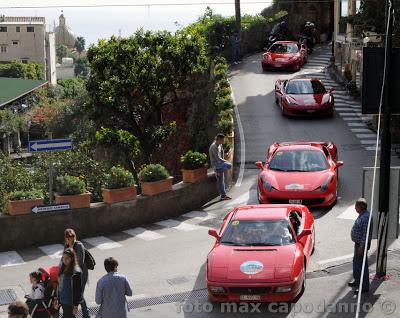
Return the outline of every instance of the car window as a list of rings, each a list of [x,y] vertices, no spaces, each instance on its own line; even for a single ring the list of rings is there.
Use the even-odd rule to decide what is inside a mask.
[[[290,81],[287,86],[285,91],[289,94],[322,94],[326,93],[326,90],[322,83],[318,81],[307,81],[304,80],[300,81]]]
[[[289,219],[291,223],[296,234],[297,235],[299,235],[302,229],[302,219],[301,214],[297,211],[291,211],[289,215]]]
[[[281,44],[277,43],[272,45],[269,50],[272,53],[297,53],[299,50],[296,44]]]
[[[277,246],[295,243],[295,239],[290,226],[287,220],[281,219],[283,220],[235,220],[231,221],[221,239],[221,244],[239,246]]]
[[[269,164],[269,169],[273,170],[282,171],[292,171],[305,172],[322,171],[328,169],[328,164],[326,158],[322,152],[317,150],[286,150],[284,151],[277,151],[274,155]]]

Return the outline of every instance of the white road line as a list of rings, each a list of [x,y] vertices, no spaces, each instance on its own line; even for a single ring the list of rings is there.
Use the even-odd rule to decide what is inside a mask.
[[[84,239],[84,241],[97,248],[101,250],[107,250],[111,249],[118,248],[122,247],[122,245],[107,238],[107,237],[102,236],[98,236],[96,237],[88,238]]]
[[[351,129],[352,132],[357,133],[371,133],[371,130],[364,128],[356,128],[354,129],[355,128]]]
[[[184,214],[181,216],[185,217],[198,220],[203,221],[210,219],[216,218],[216,215],[214,214],[203,211],[191,211],[191,212]]]
[[[364,148],[368,151],[376,151],[376,147],[375,146],[373,147],[366,147]],[[378,147],[378,150],[380,150],[380,147]]]
[[[156,232],[152,231],[146,229],[141,227],[136,227],[138,228],[135,228],[124,231],[122,232],[131,236],[136,237],[143,240],[147,241],[151,241],[159,239],[166,237],[165,236]]]
[[[359,216],[355,210],[354,205],[351,205],[347,207],[345,211],[340,214],[340,215],[336,217],[340,219],[354,220]]]
[[[203,227],[200,226],[187,223],[178,221],[178,220],[169,219],[167,220],[161,221],[154,223],[156,224],[164,227],[171,228],[181,231],[188,232],[196,230],[203,228]]]
[[[236,187],[240,187],[243,179],[245,166],[245,139],[244,132],[239,113],[236,101],[233,91],[233,89],[231,94],[233,102],[235,106],[234,109],[239,133],[240,141],[240,154],[241,152],[240,161],[240,166],[239,175],[235,185]]]
[[[339,115],[345,117],[349,117],[357,115],[353,112],[343,113],[344,112],[339,112]]]
[[[356,134],[357,138],[361,138],[359,139],[366,138],[376,138],[376,134],[370,133],[368,134]]]
[[[61,259],[64,248],[64,246],[60,244],[54,244],[50,245],[40,246],[38,248],[43,251],[46,255],[53,259]]]
[[[360,117],[343,117],[343,120],[348,121],[361,121]]]
[[[343,111],[353,112],[353,109],[350,107],[335,107],[335,110],[338,111],[342,112]]]
[[[6,252],[0,252],[0,268],[5,267],[7,267],[21,265],[25,264],[25,263],[21,256],[15,251],[10,251]]]
[[[360,122],[361,123],[349,123],[348,121],[347,125],[351,127],[366,127],[366,126],[365,124]]]
[[[334,258],[328,259],[322,261],[316,262],[320,265],[322,265],[332,263],[338,261],[346,260],[349,259],[353,258],[353,254],[350,254],[346,255]]]
[[[361,144],[368,145],[372,145],[376,144],[376,140],[360,140]]]

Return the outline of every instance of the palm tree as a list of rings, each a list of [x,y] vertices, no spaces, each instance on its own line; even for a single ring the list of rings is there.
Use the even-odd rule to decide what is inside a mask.
[[[75,43],[75,47],[80,57],[81,53],[85,50],[85,40],[82,36],[78,36],[76,39]]]

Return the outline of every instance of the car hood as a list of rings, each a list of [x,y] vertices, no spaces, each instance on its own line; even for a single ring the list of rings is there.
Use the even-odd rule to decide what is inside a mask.
[[[267,170],[262,173],[266,178],[268,182],[277,190],[282,191],[312,191],[316,189],[326,182],[331,174],[330,170],[311,172],[287,172],[281,171]]]
[[[324,104],[329,102],[329,97],[331,96],[327,93],[323,94],[289,94],[287,95],[288,99],[297,104],[303,106],[310,106],[312,107],[317,106],[321,106]]]
[[[270,58],[271,56],[272,61],[277,62],[282,61],[287,61],[292,58],[296,56],[296,54],[292,53],[269,53]]]
[[[260,247],[251,247],[231,246],[219,245],[209,254],[208,261],[208,271],[207,275],[209,281],[238,283],[251,281],[254,282],[266,282],[287,281],[292,279],[294,261],[296,253],[296,244],[282,246]]]

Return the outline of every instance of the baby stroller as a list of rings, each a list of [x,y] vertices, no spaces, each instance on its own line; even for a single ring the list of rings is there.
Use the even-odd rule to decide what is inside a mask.
[[[44,287],[44,299],[35,300],[35,304],[30,314],[32,318],[52,318],[57,316],[58,312],[53,306],[54,300],[56,295],[56,291],[58,282],[58,278],[59,266],[55,266],[48,268],[39,268],[38,271],[43,275],[41,280]]]

